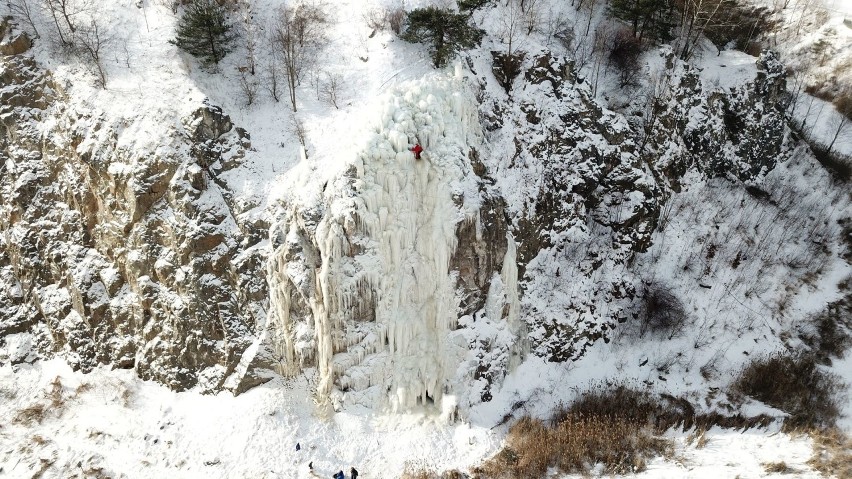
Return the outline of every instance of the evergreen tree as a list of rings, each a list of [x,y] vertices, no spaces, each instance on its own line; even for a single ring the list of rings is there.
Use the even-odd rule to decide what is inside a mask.
[[[169,41],[201,60],[204,65],[210,65],[217,64],[225,55],[231,51],[233,42],[236,38],[236,34],[232,30],[232,26],[227,22],[226,11],[213,0],[193,0],[178,23],[176,39]]]
[[[486,5],[493,3],[493,0],[458,0],[458,5],[459,11],[467,13],[472,14],[474,10],[478,9]]]
[[[453,13],[453,12],[435,7],[429,7],[412,10],[408,15],[408,27],[402,38],[410,42],[422,42],[431,44],[431,55],[435,66],[439,68],[446,65],[451,58],[462,48],[473,48],[479,44],[485,32],[468,24],[466,15]]]
[[[673,28],[674,4],[671,0],[612,0],[609,7],[610,14],[631,24],[633,35],[641,39],[645,38],[658,39],[664,41],[668,41],[672,39],[671,30]]]

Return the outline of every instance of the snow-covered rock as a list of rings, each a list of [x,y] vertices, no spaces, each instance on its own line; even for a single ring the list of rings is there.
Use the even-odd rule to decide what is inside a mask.
[[[264,225],[238,219],[241,213],[218,174],[239,160],[249,141],[216,107],[204,106],[183,121],[145,116],[114,122],[96,112],[72,108],[65,100],[63,89],[28,56],[0,56],[0,96],[2,100],[0,147],[0,224],[3,230],[0,263],[4,301],[0,308],[0,335],[32,334],[26,341],[45,355],[57,354],[85,372],[100,363],[137,370],[141,377],[155,379],[177,389],[191,388],[217,389],[236,365],[266,304],[266,285],[261,278],[263,250],[255,247],[263,238]],[[154,145],[138,145],[136,129],[151,121],[165,123]],[[22,353],[6,359],[13,362],[33,359]]]

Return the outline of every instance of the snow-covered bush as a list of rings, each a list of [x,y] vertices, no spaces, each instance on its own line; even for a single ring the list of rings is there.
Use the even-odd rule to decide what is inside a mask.
[[[525,57],[525,52],[521,51],[516,51],[513,53],[491,52],[494,60],[492,71],[498,81],[509,94],[512,87],[513,81],[521,71],[523,62]]]

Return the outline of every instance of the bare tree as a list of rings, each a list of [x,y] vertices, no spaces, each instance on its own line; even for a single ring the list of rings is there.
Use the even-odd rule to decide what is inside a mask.
[[[34,38],[39,38],[39,33],[35,25],[34,17],[37,13],[33,4],[35,0],[7,0],[7,5],[9,12],[13,15],[24,19],[28,23],[34,34]]]
[[[251,75],[256,75],[256,55],[258,34],[257,33],[257,26],[253,18],[254,15],[251,6],[249,2],[240,3],[240,15],[242,22],[243,35],[241,35],[246,49],[246,65]]]
[[[239,69],[240,78],[239,76],[239,85],[245,101],[248,106],[252,105],[256,99],[259,88],[258,83],[253,74],[249,76],[248,67]]]
[[[304,157],[306,160],[308,157],[306,142],[307,138],[307,133],[303,122],[296,116],[294,111],[291,121],[292,120],[290,131],[298,140],[301,146]]]
[[[836,142],[839,138],[852,138],[852,132],[848,131],[844,131],[850,123],[849,116],[843,112],[838,112],[838,115],[834,116],[829,122],[830,131],[833,132],[832,138],[827,147],[827,153],[830,154]]]
[[[362,13],[362,17],[368,28],[375,32],[378,31],[384,30],[388,24],[390,9],[370,8]]]
[[[337,74],[326,73],[324,81],[321,82],[319,86],[319,99],[330,105],[334,106],[336,109],[340,109],[338,103],[343,84],[343,79],[341,75]]]
[[[681,10],[679,41],[680,50],[679,57],[684,60],[688,60],[694,53],[700,41],[709,29],[725,29],[732,30],[738,26],[730,22],[736,19],[736,15],[722,15],[730,5],[727,0],[680,0]]]
[[[591,69],[591,84],[593,96],[597,94],[600,78],[605,66],[607,55],[607,47],[609,40],[614,34],[613,28],[610,25],[602,24],[595,30],[592,45],[591,58],[592,62]]]
[[[272,30],[274,49],[281,58],[293,111],[297,112],[296,97],[296,88],[299,84],[303,73],[312,66],[317,54],[321,51],[325,37],[325,28],[328,22],[325,12],[319,7],[311,5],[301,5],[294,7],[283,5],[279,9]]]
[[[111,42],[111,38],[105,34],[103,27],[101,27],[97,20],[93,18],[88,26],[79,29],[77,37],[81,51],[85,59],[90,62],[98,78],[99,87],[106,88],[106,76],[102,60],[102,54],[103,48]]]
[[[801,72],[797,70],[793,70],[788,74],[788,79],[792,79],[793,88],[789,90],[790,97],[786,107],[786,111],[788,118],[793,119],[795,114],[798,103],[805,84],[805,75]]]
[[[655,126],[660,116],[670,99],[672,92],[672,78],[671,71],[666,69],[653,75],[647,90],[647,96],[645,106],[645,111],[643,117],[644,124],[643,125],[644,135],[639,150],[639,154],[643,153],[646,146],[653,133]]]
[[[519,0],[509,0],[505,8],[504,13],[500,19],[500,29],[499,33],[507,45],[507,53],[510,57],[517,47],[520,40],[521,33],[524,26],[524,14]]]
[[[572,24],[562,14],[557,11],[550,9],[548,13],[545,17],[544,26],[544,33],[547,38],[547,45],[551,46],[555,38],[564,48],[569,49],[573,48],[574,33]]]
[[[77,26],[74,19],[80,14],[87,11],[91,8],[91,0],[41,0],[44,6],[49,13],[56,27],[61,44],[65,46],[70,46],[74,44],[74,37],[77,30]]]
[[[538,29],[542,21],[542,9],[539,0],[519,0],[523,14],[523,21],[527,35],[531,34],[533,31]]]
[[[275,102],[279,102],[281,94],[281,80],[282,76],[278,59],[274,52],[272,53],[266,67],[265,78],[265,85],[267,90],[273,98]]]
[[[397,5],[397,6],[390,8],[388,15],[388,22],[391,29],[395,34],[400,35],[406,16],[406,12],[402,4]]]

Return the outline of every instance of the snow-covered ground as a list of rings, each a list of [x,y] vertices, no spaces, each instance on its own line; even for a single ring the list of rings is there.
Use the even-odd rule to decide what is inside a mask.
[[[475,420],[451,425],[427,413],[378,414],[365,410],[344,411],[327,420],[313,417],[308,382],[304,377],[289,383],[274,381],[234,398],[231,394],[201,395],[193,392],[175,393],[159,385],[137,380],[131,372],[100,369],[88,374],[71,371],[63,362],[52,360],[18,368],[0,367],[0,477],[19,478],[39,477],[50,478],[89,477],[139,478],[162,477],[187,478],[299,478],[326,477],[354,466],[364,478],[393,478],[407,471],[461,469],[474,466],[498,449],[504,429]],[[793,438],[773,430],[737,431],[710,429],[699,442],[688,433],[669,433],[677,448],[673,460],[655,459],[649,463],[647,471],[632,477],[665,478],[771,477],[762,464],[784,462],[799,477],[819,477],[806,464],[812,453],[811,441],[805,437]],[[534,367],[533,376],[541,377],[554,368]],[[315,476],[307,467],[312,461]]]
[[[805,273],[765,261],[745,262],[750,278],[733,284],[731,267],[705,265],[706,249],[697,243],[713,239],[720,245],[717,254],[730,264],[737,250],[722,238],[742,239],[736,231],[767,227],[762,236],[777,240],[770,246],[792,262],[811,238],[783,231],[785,226],[816,230],[822,222],[812,218],[801,225],[769,221],[775,210],[768,206],[754,206],[755,220],[738,217],[736,201],[727,202],[725,185],[696,182],[673,200],[670,230],[681,231],[676,238],[663,229],[655,239],[655,247],[638,262],[673,286],[702,323],[674,342],[608,345],[601,343],[579,362],[559,365],[531,358],[508,377],[491,402],[474,407],[460,424],[424,411],[388,415],[354,404],[326,419],[313,416],[314,376],[300,376],[292,381],[275,380],[239,396],[172,392],[162,386],[137,380],[131,372],[99,369],[89,374],[74,372],[57,360],[0,369],[0,477],[31,477],[43,468],[45,477],[85,477],[100,469],[114,477],[311,477],[306,464],[312,461],[318,478],[355,466],[365,478],[398,477],[403,471],[468,469],[499,450],[507,426],[495,426],[518,400],[527,400],[529,414],[543,417],[596,381],[614,377],[637,382],[655,381],[654,391],[698,396],[698,389],[708,387],[698,370],[710,361],[719,363],[714,385],[724,386],[743,361],[743,350],[773,351],[783,346],[776,334],[838,296],[836,282],[852,273],[846,263],[823,258],[821,281],[787,290],[786,278]],[[98,89],[84,67],[72,59],[56,59],[44,42],[37,45],[37,58],[68,90],[72,102],[133,124],[141,148],[156,149],[156,140],[208,98],[251,134],[252,149],[241,166],[222,175],[234,192],[258,207],[251,214],[266,215],[282,198],[309,203],[363,151],[382,96],[416,84],[420,78],[450,78],[454,72],[434,72],[422,47],[405,43],[384,31],[372,36],[361,16],[366,7],[392,3],[349,0],[334,1],[334,24],[321,62],[324,73],[343,77],[340,109],[317,99],[309,82],[299,88],[299,118],[307,128],[307,158],[303,159],[292,126],[294,116],[284,98],[277,104],[262,89],[257,103],[247,106],[237,84],[243,51],[228,56],[215,75],[199,69],[196,62],[169,44],[177,17],[158,1],[112,0],[97,4],[117,33],[106,59],[108,89]],[[785,462],[798,477],[818,477],[806,463],[812,452],[810,438],[789,436],[774,429],[743,432],[711,429],[704,444],[688,441],[689,433],[669,433],[676,445],[675,459],[655,459],[639,477],[766,477],[764,463]],[[704,81],[727,88],[754,76],[753,56],[726,50],[720,56],[706,55],[701,63]],[[808,173],[818,166],[805,162],[781,167],[767,181],[812,174],[795,186],[802,192],[829,180],[824,172]],[[818,212],[829,223],[848,212],[848,200],[838,199],[833,210],[815,189],[797,203]],[[255,1],[257,22],[270,17],[277,0]],[[850,358],[835,362],[833,370],[852,382]],[[717,349],[692,347],[697,340],[722,342]],[[843,428],[852,432],[852,406],[847,404]],[[694,208],[710,197],[718,210]],[[657,381],[663,362],[670,371],[665,381]],[[852,10],[848,2],[836,0],[832,8]],[[483,20],[496,30],[499,20],[493,15]],[[750,320],[748,329],[735,330],[744,317]],[[852,152],[852,138],[837,147]],[[618,93],[608,86],[599,96]],[[428,2],[405,2],[409,9]],[[688,352],[688,358],[670,356]],[[708,335],[719,327],[718,337]]]

